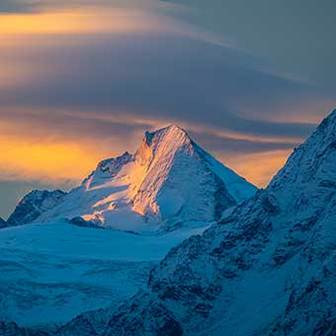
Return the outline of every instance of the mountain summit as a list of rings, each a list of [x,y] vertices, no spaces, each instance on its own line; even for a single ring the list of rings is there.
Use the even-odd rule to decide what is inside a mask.
[[[223,211],[239,203],[253,195],[256,190],[254,186],[215,159],[195,143],[184,130],[174,124],[153,132],[146,132],[138,149],[134,154],[125,153],[118,157],[105,160],[99,163],[96,169],[85,179],[80,187],[73,190],[66,196],[61,204],[41,216],[41,220],[49,220],[58,217],[72,218],[80,216],[89,223],[106,227],[110,226],[123,230],[139,231],[156,230],[160,227],[170,230],[182,225],[203,225],[219,219]]]

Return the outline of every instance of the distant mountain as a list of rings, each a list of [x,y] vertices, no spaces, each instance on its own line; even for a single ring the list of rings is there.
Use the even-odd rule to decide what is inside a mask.
[[[13,226],[26,224],[30,223],[39,217],[43,213],[53,208],[57,205],[61,203],[67,193],[59,190],[52,191],[40,190],[34,190],[25,196],[19,203],[14,211],[10,216],[7,221],[5,226]],[[1,222],[0,225],[1,228]]]
[[[336,225],[336,110],[325,119],[309,139],[294,151],[284,167],[273,179],[266,189],[258,192],[252,199],[236,207],[233,212],[200,235],[193,236],[171,250],[150,275],[147,290],[139,292],[134,298],[125,302],[108,320],[103,332],[96,334],[105,336],[120,335],[207,335],[211,336],[230,335],[241,336],[264,335],[284,335],[288,336],[309,335],[335,335],[336,325]],[[71,324],[72,336],[85,335],[85,327],[78,333],[75,325]],[[95,331],[94,323],[89,327]],[[91,321],[86,314],[86,321]]]
[[[254,195],[256,189],[253,185],[219,162],[193,142],[186,132],[177,126],[173,125],[154,132],[146,132],[141,144],[135,154],[125,153],[119,157],[106,160],[99,163],[95,171],[83,181],[82,185],[70,192],[59,205],[41,215],[39,221],[49,221],[58,218],[66,218],[70,219],[81,216],[91,227],[94,222],[97,226],[110,227],[137,232],[163,230],[171,230],[181,226],[190,226],[204,225],[217,220],[222,216],[223,211]]]

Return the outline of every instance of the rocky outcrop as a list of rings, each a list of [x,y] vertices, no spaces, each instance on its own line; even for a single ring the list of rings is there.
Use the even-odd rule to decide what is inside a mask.
[[[10,216],[7,221],[7,226],[14,226],[27,224],[32,222],[38,218],[42,214],[47,211],[52,209],[62,202],[66,194],[66,193],[60,190],[53,191],[41,190],[34,190],[25,196],[19,203],[12,214]]]
[[[6,227],[7,226],[7,222],[2,218],[0,216],[0,228]]]

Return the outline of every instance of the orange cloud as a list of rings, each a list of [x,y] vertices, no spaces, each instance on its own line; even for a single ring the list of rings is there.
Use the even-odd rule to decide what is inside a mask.
[[[222,155],[220,158],[229,166],[241,175],[259,187],[265,187],[269,183],[271,179],[277,172],[285,163],[291,151],[280,150],[276,151],[243,155],[229,156]]]
[[[146,11],[142,9],[118,8],[84,8],[78,9],[68,9],[63,11],[22,14],[4,14],[0,15],[0,35],[4,36],[21,35],[39,35],[62,34],[110,33],[140,32],[154,30],[157,31],[164,31],[173,29],[168,24],[172,22],[166,17]]]
[[[59,143],[38,143],[29,139],[9,138],[0,137],[0,145],[2,154],[0,165],[0,179],[5,180],[25,179],[26,180],[44,180],[56,184],[66,180],[71,180],[78,181],[94,168],[99,158],[99,153],[93,152],[81,145],[69,142]]]
[[[52,128],[52,121],[48,125],[41,116],[41,120],[37,121],[32,118],[31,122],[25,118],[21,119],[8,120],[7,118],[0,119],[0,146],[1,150],[0,171],[0,180],[21,180],[32,181],[36,180],[51,184],[57,185],[69,181],[76,183],[85,178],[96,166],[99,161],[119,154],[127,148],[121,148],[128,145],[128,140],[122,141],[119,137],[112,134],[109,139],[97,137],[91,133],[80,130],[70,132],[71,127],[67,130],[60,129],[56,125]]]
[[[127,139],[112,133],[109,138],[104,139],[82,131],[62,134],[62,129],[52,129],[51,125],[36,122],[29,123],[26,119],[21,121],[15,120],[0,121],[0,146],[2,154],[0,162],[0,180],[39,180],[57,185],[69,180],[76,184],[90,173],[101,159],[117,155],[126,150],[134,150],[141,138],[141,121],[134,118],[124,116],[121,120],[113,116],[113,121],[128,124],[140,122],[140,126],[127,135]],[[238,153],[227,155],[218,152],[217,157],[224,163],[252,182],[261,187],[265,186],[271,178],[284,163],[290,151],[278,150],[277,151],[247,154]],[[155,128],[163,125],[162,121],[152,120],[150,124]],[[74,114],[68,113],[68,118]],[[108,118],[102,118],[108,123]],[[84,115],[78,114],[84,118]],[[95,114],[90,117],[94,118]]]

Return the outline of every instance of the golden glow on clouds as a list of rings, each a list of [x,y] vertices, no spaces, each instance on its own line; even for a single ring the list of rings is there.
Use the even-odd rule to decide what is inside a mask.
[[[31,14],[0,14],[0,36],[13,35],[38,35],[61,34],[109,33],[121,33],[151,31],[154,27],[156,31],[165,30],[169,29],[168,18],[152,14],[140,9],[134,9],[114,8],[110,9],[92,8],[90,9],[74,9],[70,11],[48,13],[48,12],[35,13]]]
[[[13,120],[8,120],[8,113],[4,121],[0,120],[0,146],[1,150],[0,171],[0,181],[13,180],[25,180],[32,181],[36,180],[51,184],[61,184],[67,181],[78,182],[85,178],[96,166],[100,160],[115,156],[127,148],[121,148],[122,144],[120,138],[111,136],[108,142],[96,136],[89,134],[85,137],[81,132],[77,133],[72,128],[65,130],[57,127],[53,127],[53,122],[34,121],[30,122],[25,118],[19,117]],[[128,145],[127,139],[123,145]]]
[[[39,180],[56,184],[61,183],[66,180],[79,181],[85,178],[96,166],[99,161],[112,155],[108,148],[99,148],[99,143],[91,143],[90,146],[86,143],[81,143],[80,138],[75,142],[66,141],[62,143],[44,142],[43,144],[30,139],[12,138],[11,139],[0,137],[0,146],[2,150],[2,156],[0,164],[0,180],[22,179],[31,180]],[[289,154],[289,151],[274,151],[274,152],[218,157],[226,164],[253,183],[261,187],[266,186],[270,179],[285,162]],[[113,148],[116,154],[121,152],[117,148]],[[96,148],[100,149],[99,153]]]
[[[57,184],[65,180],[73,180],[77,181],[86,176],[95,166],[100,156],[81,145],[69,142],[60,143],[36,142],[29,139],[1,137],[0,138],[0,145],[2,154],[0,165],[0,179],[5,180],[25,179],[32,180],[42,180]]]
[[[49,128],[42,124],[30,124],[25,121],[21,122],[8,122],[0,122],[0,146],[2,155],[0,162],[0,180],[39,180],[57,185],[69,180],[74,182],[78,182],[85,178],[96,166],[100,160],[117,155],[126,150],[133,150],[140,142],[142,134],[135,134],[126,140],[122,140],[116,136],[106,141],[96,136],[91,137],[73,133],[70,138],[69,134],[57,134],[57,130],[52,130],[52,124]],[[224,163],[255,184],[261,187],[266,186],[270,179],[285,162],[290,151],[273,151],[271,152],[246,154],[222,155],[218,157]],[[122,120],[125,124],[133,122],[141,124],[141,120],[128,119],[124,116]],[[152,127],[156,128],[166,124],[161,121],[152,121]],[[114,122],[119,120],[114,117]],[[91,118],[95,117],[94,113]]]
[[[62,13],[52,14],[45,13],[41,14],[30,14],[8,15],[2,15],[0,19],[0,31],[2,35],[9,34],[34,34],[57,33],[61,33],[78,31],[82,27],[80,20],[75,15],[66,13]]]
[[[233,156],[225,156],[221,157],[222,161],[223,161],[241,175],[251,182],[260,187],[266,187],[270,180],[285,163],[291,151],[276,150],[278,151],[250,154],[241,155]]]

